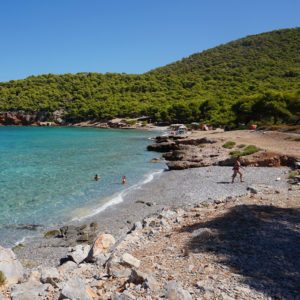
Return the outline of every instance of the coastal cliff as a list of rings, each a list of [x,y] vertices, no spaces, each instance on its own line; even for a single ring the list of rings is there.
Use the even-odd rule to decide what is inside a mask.
[[[59,110],[52,112],[46,110],[44,111],[31,112],[20,110],[15,111],[10,111],[0,112],[0,125],[15,125],[26,126],[30,125],[43,126],[47,126],[64,125],[65,123],[64,116],[65,112],[63,110]]]

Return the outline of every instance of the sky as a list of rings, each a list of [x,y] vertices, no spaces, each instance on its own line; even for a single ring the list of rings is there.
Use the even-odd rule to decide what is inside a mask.
[[[0,82],[24,78],[31,75],[89,72],[143,73],[190,55],[245,36],[285,28],[300,27],[300,0],[154,0],[0,0]]]

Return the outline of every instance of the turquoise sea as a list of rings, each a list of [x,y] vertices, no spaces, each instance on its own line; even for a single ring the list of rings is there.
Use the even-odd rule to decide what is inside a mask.
[[[31,236],[43,231],[47,227],[84,217],[96,213],[107,206],[122,200],[122,193],[131,188],[137,187],[144,182],[151,180],[153,174],[162,170],[165,165],[150,163],[150,160],[158,154],[146,151],[146,146],[150,142],[149,138],[156,136],[157,132],[134,130],[124,130],[65,127],[61,128],[37,127],[0,127],[0,246],[11,246],[26,236]],[[121,178],[125,174],[127,178],[126,186],[121,184]],[[98,181],[93,180],[96,173],[102,178]],[[37,231],[31,230],[32,225],[37,225]]]

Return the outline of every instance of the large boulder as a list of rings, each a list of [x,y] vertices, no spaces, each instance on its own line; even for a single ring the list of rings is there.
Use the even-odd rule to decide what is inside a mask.
[[[11,294],[12,300],[32,300],[49,299],[48,295],[50,290],[51,290],[51,286],[48,284],[41,284],[40,282],[34,281],[29,281],[24,283],[15,285],[11,290]]]
[[[14,253],[11,249],[4,248],[0,246],[0,269],[4,274],[6,278],[6,282],[8,285],[20,282],[23,278],[24,272],[23,267],[19,261],[17,259]]]
[[[61,297],[62,299],[66,298],[74,300],[91,300],[87,292],[87,287],[85,286],[85,282],[81,279],[77,277],[78,278],[72,278],[66,282],[62,285]]]
[[[96,259],[103,254],[105,254],[109,252],[114,244],[116,243],[115,239],[112,235],[108,234],[100,234],[97,238],[93,245],[91,250],[89,256],[91,259]]]
[[[79,264],[85,260],[88,256],[91,248],[89,245],[77,245],[77,246],[69,248],[68,256],[73,259],[75,263]]]

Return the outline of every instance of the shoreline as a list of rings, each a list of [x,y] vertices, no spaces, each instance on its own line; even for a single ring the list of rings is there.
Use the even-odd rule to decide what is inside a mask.
[[[80,221],[70,222],[68,226],[81,226],[91,223],[97,223],[99,227],[97,234],[102,233],[109,233],[115,236],[116,240],[121,241],[132,228],[136,222],[140,222],[145,218],[156,214],[165,209],[182,207],[187,208],[198,203],[206,201],[212,202],[223,199],[227,197],[237,197],[249,194],[247,188],[252,185],[259,184],[269,185],[279,189],[286,187],[287,168],[247,168],[245,178],[246,182],[242,183],[229,184],[230,177],[232,171],[230,167],[205,167],[178,171],[173,171],[163,172],[153,180],[126,194],[122,202],[108,207],[104,210],[92,216],[85,218]],[[67,240],[60,238],[47,238],[40,237],[35,239],[29,240],[25,243],[25,247],[16,247],[15,251],[19,259],[30,269],[39,265],[50,266],[57,266],[61,258],[66,256],[69,245]],[[279,176],[282,180],[276,181]]]
[[[13,246],[8,247],[12,249],[15,247],[26,244],[28,240],[28,242],[36,240],[44,239],[44,234],[49,231],[54,230],[61,227],[71,225],[81,225],[85,223],[89,220],[95,218],[102,213],[103,213],[112,206],[116,206],[123,202],[127,194],[134,190],[142,188],[143,185],[149,183],[165,171],[165,168],[162,167],[161,169],[157,170],[144,174],[144,178],[134,184],[130,185],[123,190],[115,193],[110,196],[106,197],[108,200],[103,203],[100,203],[97,207],[93,206],[82,206],[77,208],[76,210],[85,211],[83,215],[78,215],[59,223],[52,225],[48,225],[44,226],[41,230],[37,231],[33,231],[36,235],[28,235],[23,237],[19,240],[15,242]],[[104,199],[100,198],[99,202]]]

